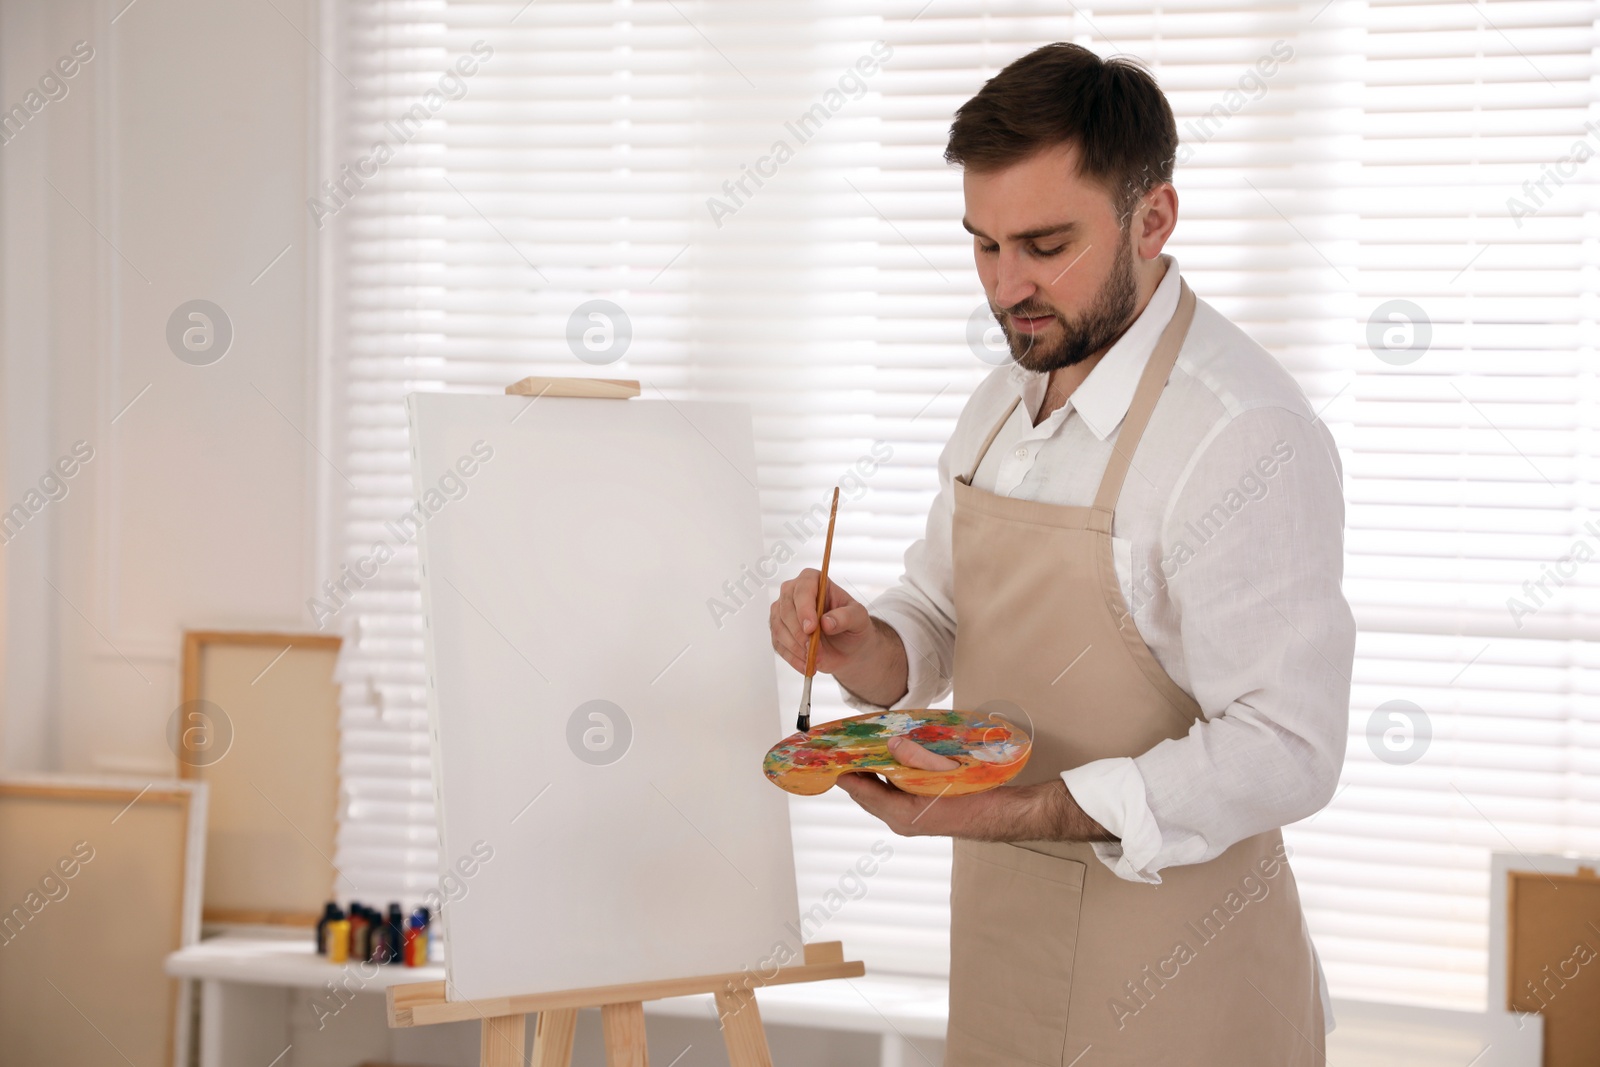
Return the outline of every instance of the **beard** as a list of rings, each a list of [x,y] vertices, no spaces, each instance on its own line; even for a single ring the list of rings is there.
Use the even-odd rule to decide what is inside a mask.
[[[1014,361],[1028,371],[1047,372],[1076,364],[1113,344],[1129,325],[1137,304],[1137,285],[1133,264],[1130,228],[1123,230],[1123,241],[1115,257],[1111,273],[1097,293],[1089,308],[1075,321],[1069,320],[1052,306],[1035,297],[1000,311],[990,307],[1005,334]],[[1011,316],[1029,318],[1053,315],[1062,328],[1054,342],[1043,341],[1037,333],[1017,333],[1011,325]]]

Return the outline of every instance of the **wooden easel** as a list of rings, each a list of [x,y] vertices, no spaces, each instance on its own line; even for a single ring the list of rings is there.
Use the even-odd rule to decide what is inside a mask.
[[[531,1067],[567,1067],[570,1063],[578,1009],[600,1006],[608,1067],[648,1067],[643,1001],[713,992],[731,1067],[771,1067],[772,1063],[755,996],[755,987],[863,976],[864,963],[844,960],[841,941],[805,944],[803,964],[779,968],[769,979],[747,971],[469,1001],[446,1001],[444,981],[398,985],[387,988],[388,1026],[407,1027],[479,1019],[481,1027],[480,1067],[523,1067],[526,1015],[537,1013]]]

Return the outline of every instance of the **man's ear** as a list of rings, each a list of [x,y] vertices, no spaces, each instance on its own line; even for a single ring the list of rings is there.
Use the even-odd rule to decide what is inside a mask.
[[[1163,182],[1149,190],[1135,207],[1132,237],[1136,255],[1142,260],[1153,260],[1160,254],[1175,228],[1177,220],[1178,202],[1175,187],[1169,182]]]

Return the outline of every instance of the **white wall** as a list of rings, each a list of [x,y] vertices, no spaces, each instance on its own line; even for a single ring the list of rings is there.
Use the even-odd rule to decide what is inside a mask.
[[[3,712],[0,716],[0,768],[171,773],[164,725],[178,703],[181,630],[201,626],[313,628],[303,603],[315,588],[327,515],[318,506],[337,475],[318,454],[330,452],[316,396],[314,236],[304,201],[314,183],[315,92],[321,76],[315,0],[234,3],[188,0],[0,0],[0,109],[25,102],[27,92],[82,40],[93,50],[60,100],[49,102],[0,148],[0,346],[4,459],[0,509],[10,508],[79,440],[94,456],[67,484],[67,496],[42,508],[4,548]],[[207,367],[185,363],[168,348],[165,324],[177,305],[198,297],[217,303],[232,321],[234,337],[226,356]]]

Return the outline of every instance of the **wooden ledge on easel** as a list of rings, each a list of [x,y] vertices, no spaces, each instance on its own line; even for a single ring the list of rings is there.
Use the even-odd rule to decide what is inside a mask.
[[[444,981],[395,984],[387,989],[389,1027],[407,1027],[563,1009],[722,992],[730,987],[778,985],[865,975],[863,961],[844,961],[841,941],[805,944],[805,963],[780,968],[770,979],[748,972],[735,972],[466,1001],[447,1001]]]
[[[466,1001],[447,1001],[444,981],[392,985],[386,990],[388,1025],[393,1028],[476,1020],[481,1024],[482,1046],[480,1067],[515,1067],[529,1062],[535,1067],[566,1067],[570,1062],[578,1008],[600,1007],[609,1067],[646,1067],[643,1001],[707,993],[714,994],[732,1067],[772,1067],[755,995],[759,987],[864,976],[863,961],[845,961],[841,941],[805,944],[803,963],[779,968],[770,978],[744,971]],[[537,1014],[532,1061],[524,1059],[525,1015]]]
[[[635,380],[574,377],[546,377],[530,376],[505,387],[505,394],[536,397],[565,397],[611,399],[626,399],[639,396],[641,391],[640,381]]]

